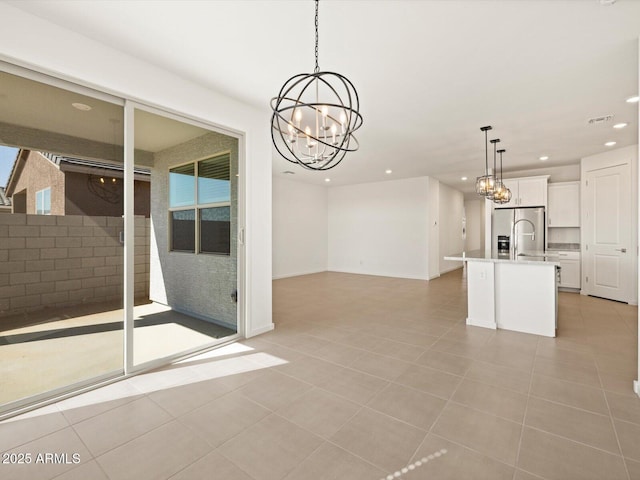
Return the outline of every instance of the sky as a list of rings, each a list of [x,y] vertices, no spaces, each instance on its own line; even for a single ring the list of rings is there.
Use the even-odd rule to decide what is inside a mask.
[[[18,149],[16,148],[0,145],[0,187],[6,187],[6,186]]]

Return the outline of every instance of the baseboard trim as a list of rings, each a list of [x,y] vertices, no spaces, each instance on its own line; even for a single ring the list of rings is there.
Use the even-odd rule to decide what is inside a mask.
[[[245,333],[245,338],[249,338],[260,335],[261,334],[266,333],[274,329],[275,325],[274,323],[269,324],[269,325]]]
[[[466,322],[467,325],[485,328],[496,330],[498,325],[494,322],[487,322],[477,321],[467,317]]]
[[[272,276],[272,280],[276,280],[281,279],[294,277],[314,274],[327,272],[326,268],[325,270],[316,270],[299,272],[287,274]]]

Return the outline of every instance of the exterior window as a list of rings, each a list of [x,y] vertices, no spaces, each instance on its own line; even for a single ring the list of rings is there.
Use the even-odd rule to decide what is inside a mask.
[[[51,188],[47,188],[36,192],[36,214],[43,215],[51,215]]]
[[[230,193],[230,155],[226,153],[208,159],[171,168],[169,172],[169,203],[171,230],[171,251],[230,255],[231,222]]]

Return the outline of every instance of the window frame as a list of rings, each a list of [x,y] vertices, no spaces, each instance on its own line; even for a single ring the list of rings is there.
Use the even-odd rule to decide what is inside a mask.
[[[200,233],[201,228],[200,226],[201,210],[209,208],[224,207],[229,207],[229,223],[232,224],[231,200],[231,189],[229,195],[229,200],[224,202],[202,203],[198,203],[198,185],[199,163],[203,161],[220,157],[226,156],[229,166],[229,184],[231,188],[231,169],[232,164],[231,159],[231,150],[224,150],[214,154],[205,156],[198,159],[172,165],[168,167],[167,186],[167,198],[168,212],[167,216],[168,226],[167,230],[168,234],[168,250],[170,253],[204,255],[210,255],[226,257],[231,257],[231,230],[229,236],[229,253],[211,252],[205,252],[201,251]],[[193,204],[187,206],[171,207],[170,188],[170,182],[171,170],[182,166],[194,164],[194,195]],[[172,213],[176,211],[184,211],[187,210],[195,210],[194,231],[195,236],[194,247],[194,251],[178,250],[173,250],[173,224]]]
[[[51,215],[51,187],[46,187],[46,188],[36,191],[35,196],[35,215]],[[48,213],[44,213],[45,211],[44,206],[45,192],[49,191],[49,206]],[[41,202],[38,201],[38,196],[41,195]],[[39,204],[42,203],[42,205]]]

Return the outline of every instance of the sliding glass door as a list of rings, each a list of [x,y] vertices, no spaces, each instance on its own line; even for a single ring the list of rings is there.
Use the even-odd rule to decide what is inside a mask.
[[[238,268],[240,256],[238,252],[240,138],[202,124],[6,64],[0,63],[0,314],[0,416],[112,378],[142,371],[235,338],[238,332]]]
[[[0,412],[123,373],[123,197],[123,102],[79,88],[67,89],[6,72],[0,72],[0,152],[0,186],[6,201],[0,217]]]

